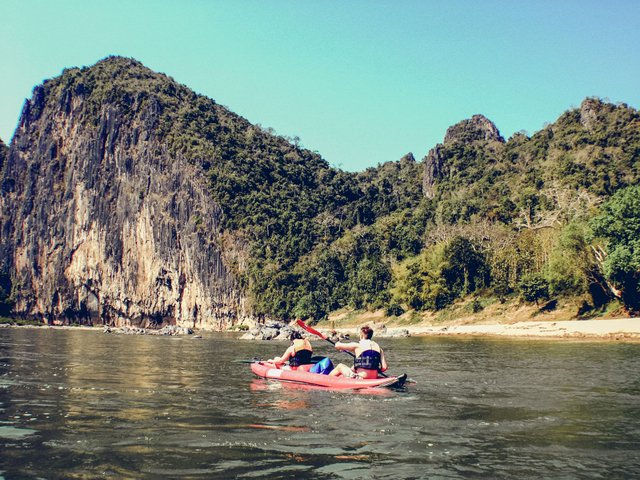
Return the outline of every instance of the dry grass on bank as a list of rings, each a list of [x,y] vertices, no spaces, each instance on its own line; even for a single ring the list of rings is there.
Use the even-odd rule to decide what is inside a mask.
[[[364,324],[379,325],[383,324],[388,327],[415,327],[477,325],[513,324],[532,321],[541,322],[552,322],[574,320],[580,319],[578,313],[583,302],[583,298],[572,298],[540,305],[530,304],[525,304],[518,300],[510,300],[502,303],[496,298],[489,297],[475,300],[467,299],[456,303],[438,312],[423,312],[409,311],[398,317],[387,316],[385,310],[368,311],[348,309],[342,309],[331,314],[328,319],[317,325],[323,328],[353,328]],[[612,304],[609,308],[590,317],[590,319],[611,319],[627,316],[618,304]]]

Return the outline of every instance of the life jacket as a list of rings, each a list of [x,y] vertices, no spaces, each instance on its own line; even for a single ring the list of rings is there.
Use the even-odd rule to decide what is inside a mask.
[[[310,343],[307,339],[294,339],[293,343],[295,355],[289,358],[289,366],[296,367],[300,365],[307,364],[311,363],[312,351],[312,347]]]
[[[380,347],[374,342],[370,340],[361,340],[360,344],[360,348],[368,348],[362,351],[354,360],[354,369],[368,370],[377,372],[381,370],[381,358]],[[368,341],[368,345],[364,343]]]

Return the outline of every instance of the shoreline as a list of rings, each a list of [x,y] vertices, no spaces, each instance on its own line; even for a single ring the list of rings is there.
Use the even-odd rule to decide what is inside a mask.
[[[405,337],[409,336],[422,337],[480,337],[567,340],[594,340],[640,342],[640,318],[617,318],[613,319],[548,321],[530,321],[496,324],[471,324],[441,325],[437,326],[420,324],[413,325],[371,324],[377,338]],[[100,332],[104,332],[104,326],[22,325],[0,324],[0,328],[32,328],[39,329],[44,328],[58,330],[86,330]],[[315,327],[327,334],[333,330],[343,334],[355,334],[360,325],[342,326],[333,329],[321,324]],[[196,336],[204,332],[195,330]],[[229,333],[228,330],[215,333]]]
[[[640,318],[619,318],[615,319],[581,320],[553,321],[532,321],[498,324],[472,324],[435,326],[419,325],[402,326],[388,325],[380,329],[381,325],[372,325],[378,338],[387,338],[397,336],[412,336],[423,337],[427,336],[440,337],[446,336],[510,338],[561,340],[565,339],[578,340],[582,339],[587,340],[620,341],[640,342]],[[336,332],[343,333],[353,333],[359,326],[335,328]]]

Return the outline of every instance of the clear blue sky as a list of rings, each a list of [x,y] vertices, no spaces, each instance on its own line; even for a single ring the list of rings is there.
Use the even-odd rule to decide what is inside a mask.
[[[281,135],[299,136],[304,147],[317,151],[333,165],[353,172],[398,158],[411,151],[419,160],[442,139],[448,127],[479,112],[495,122],[505,138],[522,129],[532,134],[589,95],[640,107],[640,0],[500,0],[308,0],[216,0],[0,0],[0,138],[9,143],[25,98],[30,97],[32,88],[47,78],[59,75],[64,67],[91,65],[110,54],[132,57],[224,105],[254,123],[273,128]]]

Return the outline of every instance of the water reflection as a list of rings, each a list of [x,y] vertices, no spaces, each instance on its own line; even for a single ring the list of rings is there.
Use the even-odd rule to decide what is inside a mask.
[[[259,355],[265,357],[282,351],[282,344],[236,341],[233,336],[210,336],[203,339],[118,336],[82,331],[5,329],[0,334],[0,472],[8,478],[35,477],[98,477],[281,478],[434,478],[592,477],[629,478],[640,476],[640,383],[636,374],[640,365],[640,346],[636,345],[410,338],[383,341],[392,372],[405,372],[419,382],[402,391],[380,390],[347,392],[255,379],[247,365],[234,362]],[[318,343],[315,349],[339,360],[335,352]]]

